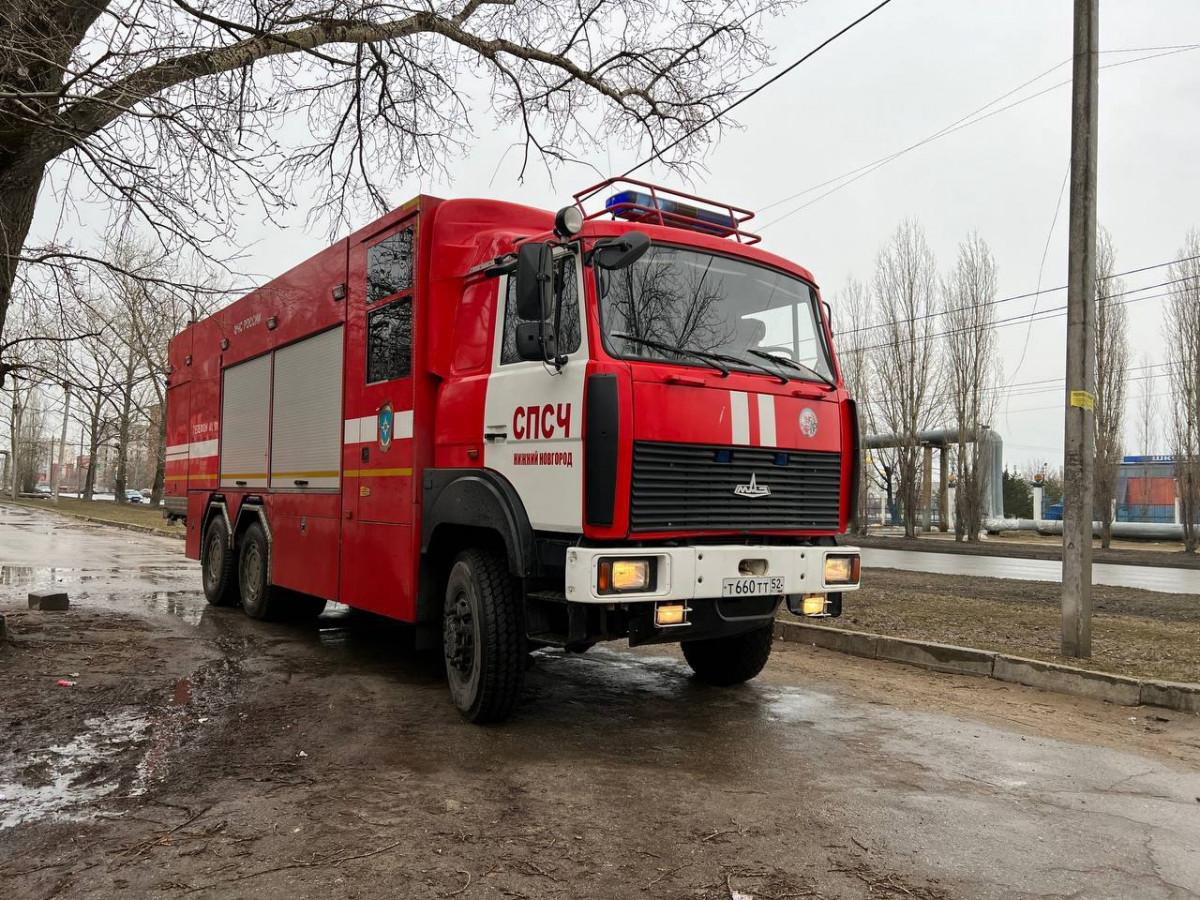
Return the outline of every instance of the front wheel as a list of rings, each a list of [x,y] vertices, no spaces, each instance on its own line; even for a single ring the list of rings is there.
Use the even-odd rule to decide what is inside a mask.
[[[743,633],[727,637],[683,642],[681,646],[685,658],[699,680],[718,686],[729,686],[745,682],[757,676],[763,669],[770,655],[772,645],[774,624],[773,622]]]
[[[503,556],[487,551],[472,549],[458,554],[448,577],[443,616],[443,647],[448,681],[454,703],[464,718],[475,723],[499,722],[512,713],[524,681],[526,644],[515,587]]]

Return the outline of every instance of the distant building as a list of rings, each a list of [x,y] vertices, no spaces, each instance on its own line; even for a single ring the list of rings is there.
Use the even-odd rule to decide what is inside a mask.
[[[1151,455],[1147,456],[1126,456],[1119,466],[1116,484],[1116,522],[1150,522],[1173,523],[1177,521],[1175,463],[1174,455]]]

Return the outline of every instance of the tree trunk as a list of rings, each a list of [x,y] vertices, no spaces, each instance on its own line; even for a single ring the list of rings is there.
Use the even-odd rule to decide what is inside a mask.
[[[155,472],[150,501],[150,505],[157,508],[161,505],[165,486],[166,438],[167,428],[165,403],[160,403],[159,410],[158,435],[155,458]]]
[[[19,264],[19,259],[31,225],[44,169],[39,166],[33,173],[20,170],[3,171],[3,153],[0,153],[0,339],[5,333],[5,325]],[[0,389],[4,386],[10,363],[8,359],[0,359]],[[4,348],[0,342],[0,352]]]
[[[117,503],[122,504],[127,502],[126,496],[128,472],[129,438],[132,415],[132,399],[135,367],[133,359],[133,349],[130,348],[124,383],[122,389],[122,405],[118,433],[118,455],[115,482],[115,498]]]
[[[98,457],[101,434],[100,429],[100,417],[102,400],[98,394],[94,406],[90,412],[90,422],[88,467],[84,489],[84,500],[92,501],[95,488],[96,474],[98,466]]]

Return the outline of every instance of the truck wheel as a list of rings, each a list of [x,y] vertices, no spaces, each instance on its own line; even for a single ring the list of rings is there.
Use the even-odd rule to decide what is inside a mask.
[[[238,574],[243,608],[248,615],[257,620],[267,620],[275,617],[280,603],[268,577],[269,546],[262,525],[255,521],[246,529],[239,544]]]
[[[238,579],[236,573],[235,549],[230,545],[228,528],[223,517],[218,516],[213,519],[208,528],[201,557],[202,563],[202,581],[204,593],[209,604],[216,606],[236,606],[239,601]]]
[[[682,642],[682,650],[685,658],[699,680],[718,686],[728,686],[738,684],[754,678],[762,671],[770,655],[774,628],[773,623],[768,623],[751,631],[727,637]]]
[[[476,723],[499,722],[510,714],[520,694],[524,681],[526,644],[513,583],[505,559],[491,552],[472,549],[458,554],[448,577],[443,618],[443,648],[449,685],[455,705],[467,720]]]

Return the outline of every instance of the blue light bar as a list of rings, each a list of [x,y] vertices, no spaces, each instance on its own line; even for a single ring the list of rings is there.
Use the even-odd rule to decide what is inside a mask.
[[[668,199],[655,200],[651,195],[633,190],[626,190],[607,198],[605,206],[614,216],[634,221],[643,221],[654,217],[654,213],[647,210],[662,210],[665,224],[718,235],[724,235],[737,230],[737,223],[731,215],[710,210]],[[705,223],[719,227],[715,228],[704,228]]]

